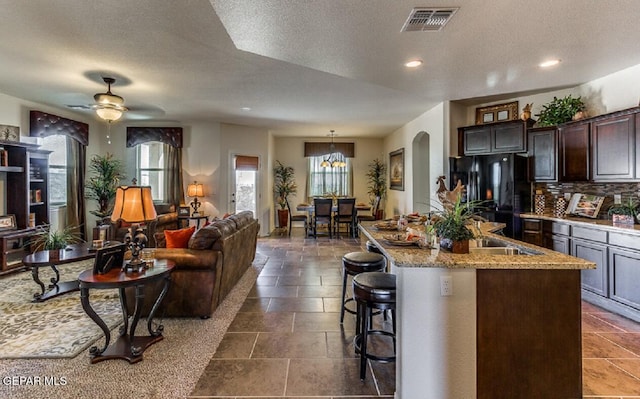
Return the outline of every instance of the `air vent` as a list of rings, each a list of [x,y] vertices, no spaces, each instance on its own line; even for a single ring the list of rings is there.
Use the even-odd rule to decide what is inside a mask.
[[[443,29],[446,24],[459,8],[414,8],[408,18],[401,30],[402,32],[417,31],[439,31]]]

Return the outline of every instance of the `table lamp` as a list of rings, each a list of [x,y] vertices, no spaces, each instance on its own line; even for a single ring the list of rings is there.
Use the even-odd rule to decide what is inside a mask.
[[[192,217],[196,217],[200,216],[198,209],[202,203],[198,199],[198,197],[204,197],[204,191],[202,183],[198,183],[194,181],[194,183],[188,185],[187,196],[194,197],[194,200],[190,203],[193,208]]]
[[[140,259],[140,252],[145,246],[148,240],[140,224],[150,221],[155,220],[157,216],[152,198],[150,186],[119,186],[116,191],[115,203],[113,212],[111,216],[112,222],[121,221],[132,223],[132,227],[125,236],[125,242],[131,251],[133,257],[125,265],[125,271],[139,272],[143,269],[146,263]],[[135,234],[132,234],[132,230],[135,230]]]

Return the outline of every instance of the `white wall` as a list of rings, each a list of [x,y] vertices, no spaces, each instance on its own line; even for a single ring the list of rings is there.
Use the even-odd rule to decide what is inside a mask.
[[[388,153],[404,147],[405,181],[405,191],[389,190],[385,207],[385,216],[389,217],[393,215],[413,212],[413,188],[411,183],[413,179],[413,172],[409,166],[413,164],[412,143],[418,133],[423,132],[429,134],[429,142],[430,146],[429,155],[430,162],[428,176],[423,177],[429,180],[431,188],[431,203],[433,203],[437,177],[444,174],[448,160],[448,142],[449,138],[448,133],[449,126],[446,103],[440,103],[417,118],[395,131],[384,140],[385,161],[388,165]]]

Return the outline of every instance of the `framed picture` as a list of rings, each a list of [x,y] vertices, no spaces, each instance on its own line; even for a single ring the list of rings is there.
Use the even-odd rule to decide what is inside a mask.
[[[13,230],[17,228],[16,223],[15,215],[11,214],[12,215],[6,215],[0,216],[0,231],[5,230]]]
[[[397,150],[390,153],[389,156],[390,189],[395,190],[404,191],[404,148]]]
[[[178,216],[183,217],[189,217],[190,215],[190,210],[189,206],[180,206],[178,209]]]
[[[116,245],[98,249],[95,258],[93,272],[95,274],[104,274],[109,272],[111,269],[122,268],[125,253],[127,245],[123,243]]]
[[[570,209],[571,213],[576,215],[581,216],[592,218],[597,218],[598,213],[604,201],[604,197],[600,196],[585,194],[580,194],[579,200],[575,204],[573,210]]]
[[[481,124],[513,120],[518,119],[518,101],[508,103],[495,105],[484,107],[480,107],[476,108],[476,124]]]

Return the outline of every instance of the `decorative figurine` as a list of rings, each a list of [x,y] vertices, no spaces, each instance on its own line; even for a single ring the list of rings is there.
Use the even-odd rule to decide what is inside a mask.
[[[521,115],[521,119],[525,121],[526,121],[531,118],[531,109],[533,105],[533,103],[529,104],[526,104]]]

